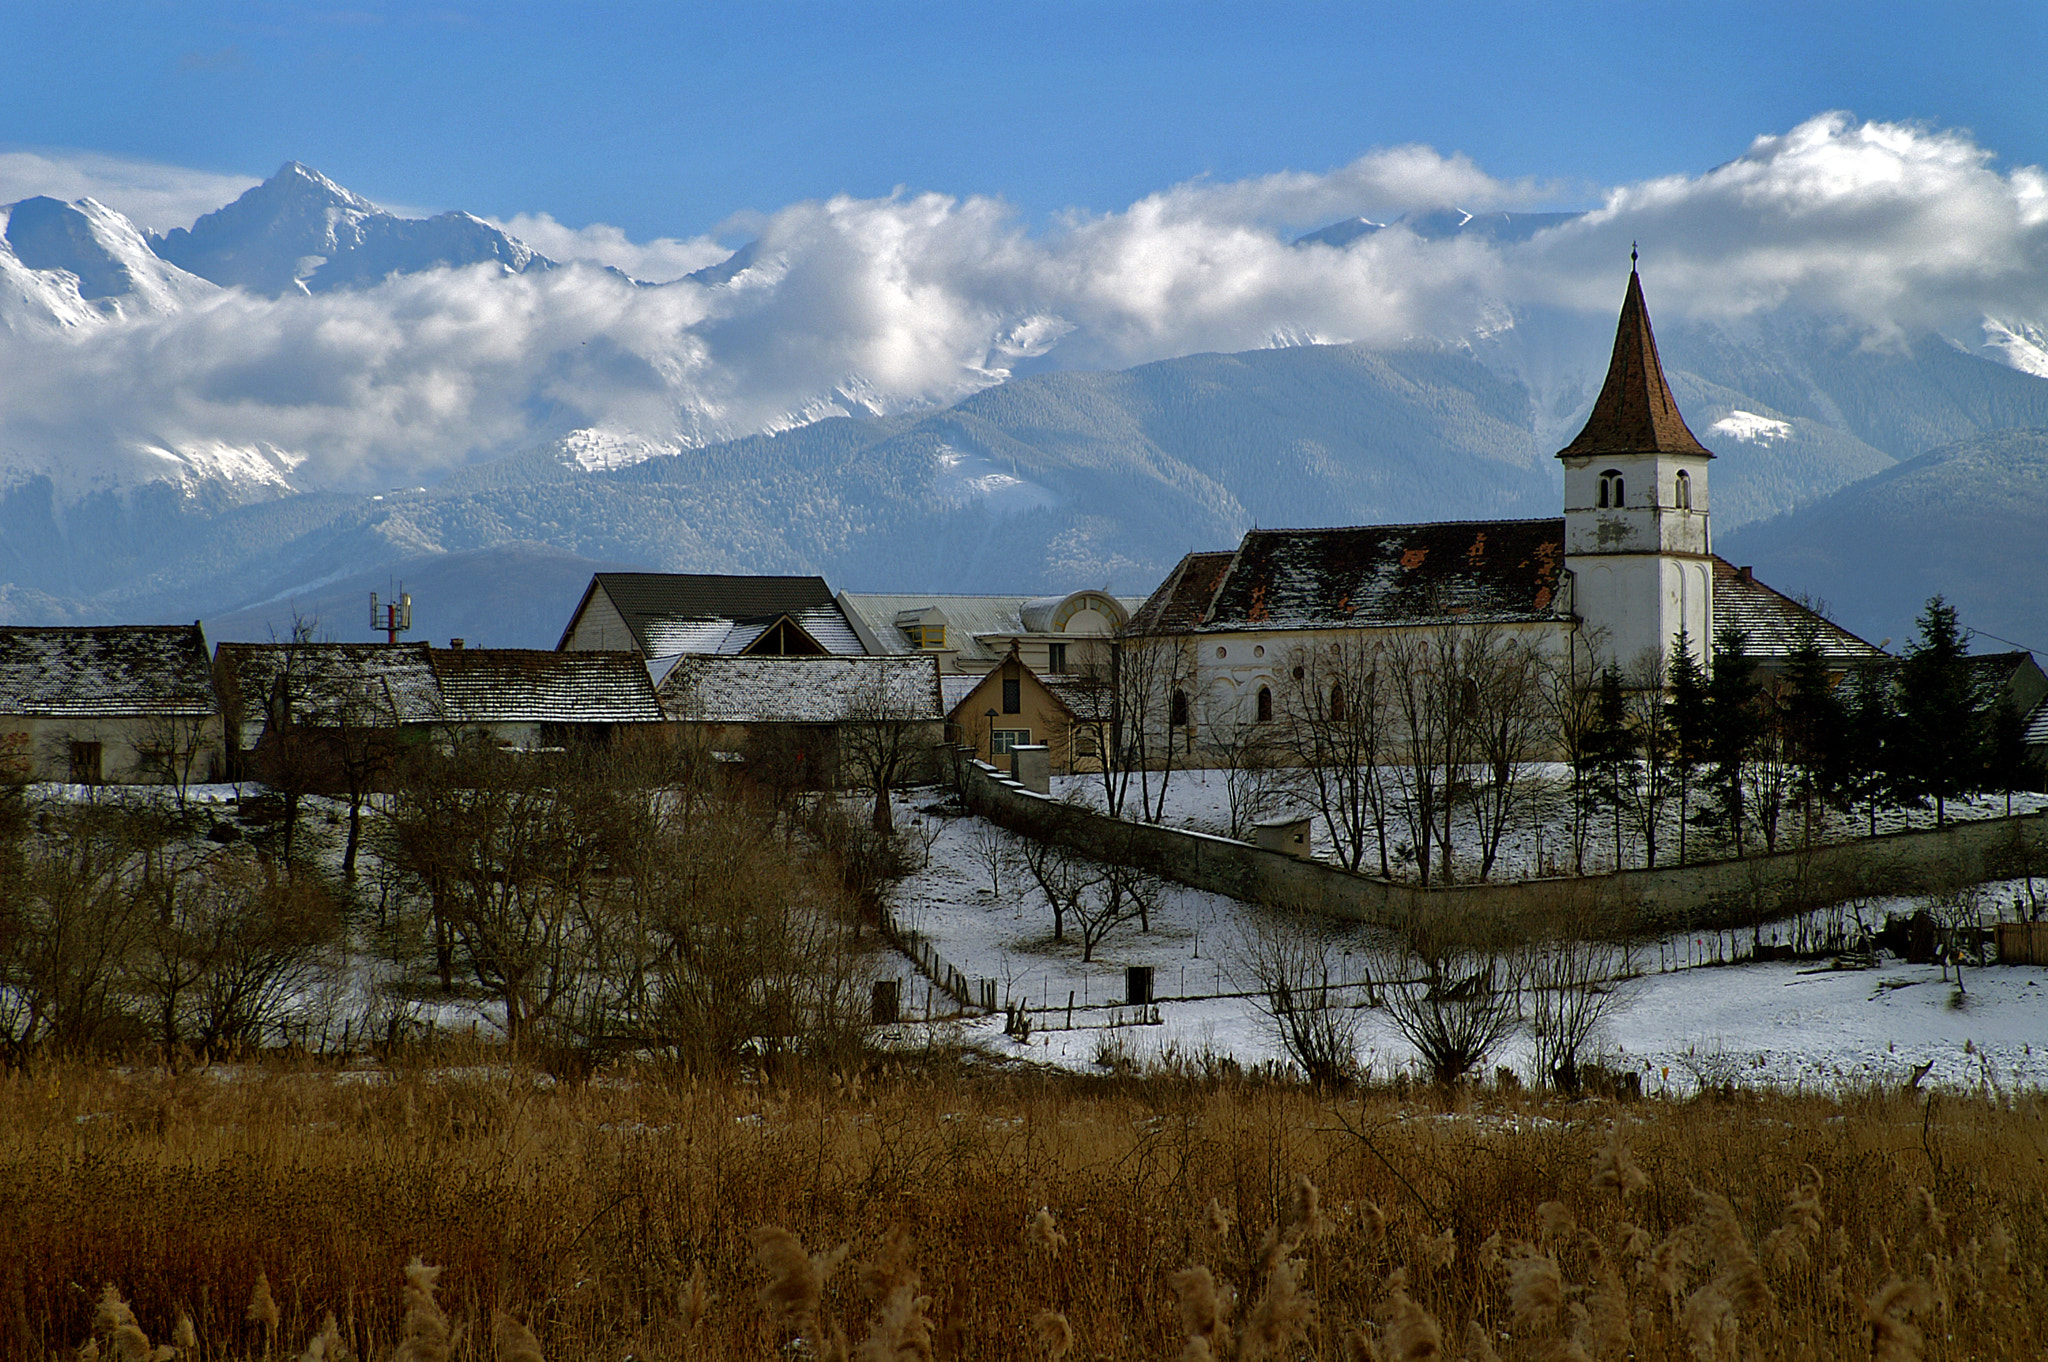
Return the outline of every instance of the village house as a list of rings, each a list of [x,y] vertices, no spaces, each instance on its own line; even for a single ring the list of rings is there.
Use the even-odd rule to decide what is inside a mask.
[[[557,644],[557,651],[628,651],[650,661],[694,654],[741,656],[854,656],[868,651],[824,580],[814,576],[760,576],[608,572],[594,575]]]
[[[1076,712],[1056,687],[1073,682],[1074,678],[1042,678],[1025,663],[1015,648],[992,669],[980,675],[945,674],[940,678],[946,707],[946,741],[953,746],[972,748],[980,758],[998,766],[1007,765],[1009,751],[1022,746],[1046,746],[1051,771],[1058,774],[1096,768],[1093,735],[1076,730]]]
[[[1125,627],[1142,598],[1119,598],[1100,591],[1084,590],[1058,595],[1029,598],[1017,596],[841,593],[837,600],[867,652],[878,655],[927,654],[936,658],[943,674],[985,675],[1014,653],[1040,677],[1082,673],[1106,661],[1108,641]]]
[[[478,734],[501,747],[522,751],[605,746],[633,734],[658,734],[665,719],[646,665],[633,652],[583,652],[459,647],[431,650],[430,662],[446,718],[458,731]]]
[[[221,715],[200,623],[187,626],[0,627],[0,779],[65,781],[84,784],[185,783],[212,780],[222,755]]]
[[[937,666],[931,657],[773,657],[685,654],[654,664],[655,691],[664,712],[686,741],[697,743],[722,760],[746,765],[748,778],[796,788],[841,788],[858,780],[857,767],[886,747],[905,759],[897,780],[910,784],[936,778],[945,722]]]
[[[259,775],[267,761],[285,757],[307,767],[352,763],[385,766],[404,745],[428,740],[449,721],[432,663],[432,649],[425,643],[222,643],[215,651],[214,673],[220,697],[230,772]],[[307,779],[316,785],[339,782],[339,776],[309,770]],[[303,739],[288,750],[280,746],[290,739]]]
[[[1712,455],[1688,430],[1664,377],[1637,273],[1630,272],[1609,370],[1583,430],[1557,456],[1564,466],[1564,514],[1554,518],[1248,532],[1234,551],[1189,553],[1133,615],[1131,633],[1178,643],[1186,655],[1167,705],[1167,723],[1189,743],[1229,744],[1245,728],[1270,723],[1307,650],[1334,638],[1360,635],[1388,639],[1440,628],[1487,628],[1517,638],[1551,658],[1584,657],[1588,669],[1613,666],[1637,686],[1664,676],[1681,630],[1702,662],[1718,625],[1733,624],[1750,635],[1750,651],[1768,667],[1780,664],[1809,633],[1832,663],[1843,669],[1885,654],[1711,552],[1708,475]]]

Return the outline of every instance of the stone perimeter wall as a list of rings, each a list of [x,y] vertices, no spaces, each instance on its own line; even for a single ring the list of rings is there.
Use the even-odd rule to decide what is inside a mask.
[[[954,758],[957,785],[969,810],[1023,835],[1057,842],[1082,855],[1136,865],[1181,884],[1267,905],[1390,927],[1451,913],[1475,925],[1511,933],[1536,929],[1565,915],[1578,933],[1619,935],[1744,926],[1858,896],[1924,893],[2018,874],[2048,859],[2048,813],[1956,823],[1945,829],[1901,833],[1743,859],[1575,878],[1485,882],[1426,889],[1296,858],[1223,837],[1119,820],[1036,793],[962,750]]]

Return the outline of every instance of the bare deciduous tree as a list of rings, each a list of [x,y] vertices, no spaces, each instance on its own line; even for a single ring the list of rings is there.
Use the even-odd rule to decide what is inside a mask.
[[[1327,925],[1302,912],[1259,918],[1249,924],[1238,947],[1237,972],[1255,992],[1254,1002],[1266,1034],[1318,1088],[1349,1085],[1358,1075],[1358,1049],[1364,1013],[1345,992],[1340,947]]]
[[[1425,918],[1409,924],[1400,943],[1385,953],[1372,972],[1383,981],[1380,990],[1389,1018],[1418,1053],[1434,1082],[1448,1085],[1483,1065],[1516,1030],[1522,1022],[1522,981],[1516,956],[1474,937],[1465,925]]]
[[[1164,818],[1166,793],[1174,770],[1185,758],[1185,730],[1173,722],[1188,705],[1196,674],[1190,642],[1180,637],[1128,631],[1100,648],[1091,648],[1073,682],[1061,691],[1073,714],[1072,735],[1078,746],[1092,746],[1098,755],[1105,810],[1113,817],[1124,817],[1134,791],[1138,816],[1149,823]]]
[[[1320,814],[1339,862],[1355,871],[1376,842],[1381,875],[1391,874],[1388,835],[1387,739],[1391,682],[1385,650],[1369,636],[1359,632],[1295,650],[1285,661],[1289,678],[1285,685],[1287,720],[1282,733],[1296,768],[1295,783]]]

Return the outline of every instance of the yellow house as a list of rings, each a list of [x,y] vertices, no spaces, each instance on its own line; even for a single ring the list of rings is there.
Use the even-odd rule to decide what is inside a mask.
[[[1048,747],[1051,769],[1058,774],[1095,768],[1095,753],[1090,748],[1091,738],[1074,732],[1074,712],[1020,657],[1015,647],[989,671],[979,676],[950,674],[940,677],[947,707],[947,739],[957,746],[972,747],[981,759],[1006,768],[1008,751],[1017,746],[1042,745]]]

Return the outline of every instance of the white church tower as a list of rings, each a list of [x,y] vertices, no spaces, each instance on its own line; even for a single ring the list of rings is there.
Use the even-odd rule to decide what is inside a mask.
[[[1709,530],[1708,465],[1713,456],[1687,428],[1663,375],[1638,275],[1632,267],[1606,380],[1583,431],[1556,456],[1564,463],[1565,567],[1570,575],[1572,607],[1601,662],[1618,666],[1627,677],[1653,654],[1670,663],[1674,637],[1685,628],[1696,660],[1705,659],[1711,642],[1713,563]]]

